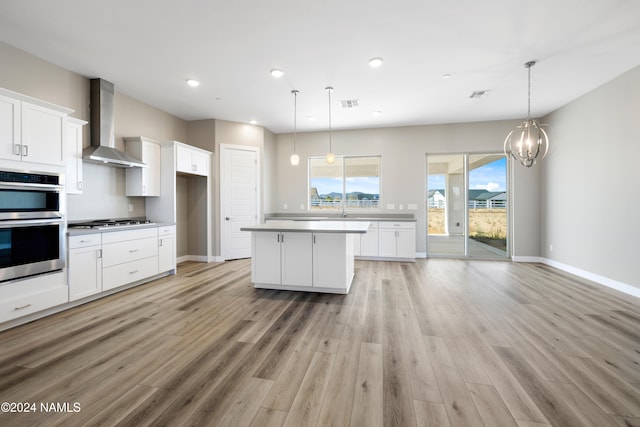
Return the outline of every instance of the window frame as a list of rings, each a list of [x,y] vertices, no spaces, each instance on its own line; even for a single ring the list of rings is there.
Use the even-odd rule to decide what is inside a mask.
[[[311,194],[311,180],[312,160],[320,160],[325,161],[325,156],[312,156],[308,157],[307,168],[307,211],[317,211],[321,210],[329,212],[379,212],[382,207],[382,154],[373,154],[371,155],[346,155],[336,156],[336,160],[339,159],[342,161],[342,195],[339,206],[334,208],[320,208],[312,205]],[[376,207],[364,207],[360,208],[347,206],[347,180],[346,173],[347,163],[349,159],[355,159],[358,158],[376,158],[378,161],[378,195]]]

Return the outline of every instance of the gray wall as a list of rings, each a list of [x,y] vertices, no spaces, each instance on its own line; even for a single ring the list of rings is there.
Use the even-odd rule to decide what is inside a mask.
[[[551,125],[556,142],[549,155],[542,165],[542,255],[546,258],[640,288],[640,224],[640,168],[638,164],[640,157],[640,134],[637,127],[640,117],[640,67],[637,67],[552,113],[544,119]]]
[[[426,230],[426,212],[426,154],[489,152],[502,152],[504,138],[515,122],[507,121],[486,122],[372,129],[333,132],[333,151],[338,155],[381,155],[381,201],[383,213],[414,213],[418,221],[417,252],[426,252]],[[307,202],[308,156],[324,156],[328,150],[328,134],[324,132],[298,133],[297,151],[301,159],[300,165],[294,167],[289,164],[289,157],[292,152],[292,134],[277,135],[276,172],[274,187],[278,189],[273,201],[272,212],[285,213],[297,213],[306,211]],[[531,208],[539,205],[539,170],[519,168],[513,171],[513,189],[528,193],[526,198],[514,193],[515,208],[521,215],[514,223],[515,230],[513,255],[525,257],[540,255],[539,209]],[[418,204],[418,211],[406,210],[409,204]],[[394,204],[395,210],[386,210],[387,204]],[[401,212],[400,204],[405,208]]]
[[[47,62],[4,43],[0,42],[0,86],[8,89],[76,110],[71,116],[89,121],[89,78],[78,75]],[[67,203],[68,219],[73,220],[118,217],[145,216],[144,197],[125,197],[125,169],[83,163],[84,181],[83,195],[69,195]],[[115,106],[115,125],[116,147],[123,149],[124,145],[122,138],[130,136],[144,136],[160,141],[186,139],[186,122],[176,117],[122,94],[118,92],[116,83]],[[89,125],[85,125],[83,134],[85,146],[90,146]]]

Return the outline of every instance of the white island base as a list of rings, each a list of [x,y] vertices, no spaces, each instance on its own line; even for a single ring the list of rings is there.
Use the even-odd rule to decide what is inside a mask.
[[[252,280],[254,287],[259,288],[315,292],[348,294],[354,275],[353,233],[366,233],[369,222],[315,221],[284,221],[282,222],[271,222],[241,229],[245,231],[252,231]]]

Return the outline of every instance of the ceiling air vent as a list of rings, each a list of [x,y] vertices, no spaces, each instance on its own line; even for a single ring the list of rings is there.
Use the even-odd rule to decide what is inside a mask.
[[[474,99],[479,99],[485,96],[489,93],[489,90],[480,90],[472,92],[469,98]]]
[[[340,101],[342,109],[348,109],[357,108],[359,105],[359,100],[357,99],[353,99],[355,100],[342,100]]]

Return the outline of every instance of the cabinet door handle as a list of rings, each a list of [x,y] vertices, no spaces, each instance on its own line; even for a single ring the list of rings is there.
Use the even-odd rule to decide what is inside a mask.
[[[14,307],[15,312],[16,311],[25,309],[29,307],[31,307],[32,304],[29,303],[23,306],[18,307]]]
[[[284,234],[281,234],[281,242],[284,243]]]
[[[162,247],[163,246],[163,242],[162,239],[159,239],[159,246]]]
[[[316,242],[316,237],[317,236],[313,235],[313,244],[317,243]]]
[[[23,145],[22,148],[22,155],[23,157],[27,157],[28,155],[28,147],[27,145]]]
[[[134,253],[138,251],[138,249],[133,249],[128,251],[130,252],[128,253]]]
[[[98,249],[97,252],[97,258],[102,258],[102,249]]]
[[[132,270],[134,271],[130,271],[129,274],[134,274],[138,273],[138,270]]]
[[[80,180],[77,184],[78,190],[82,190],[83,188],[83,182],[81,181]]]
[[[21,145],[19,144],[14,144],[14,155],[20,156],[21,154]]]

